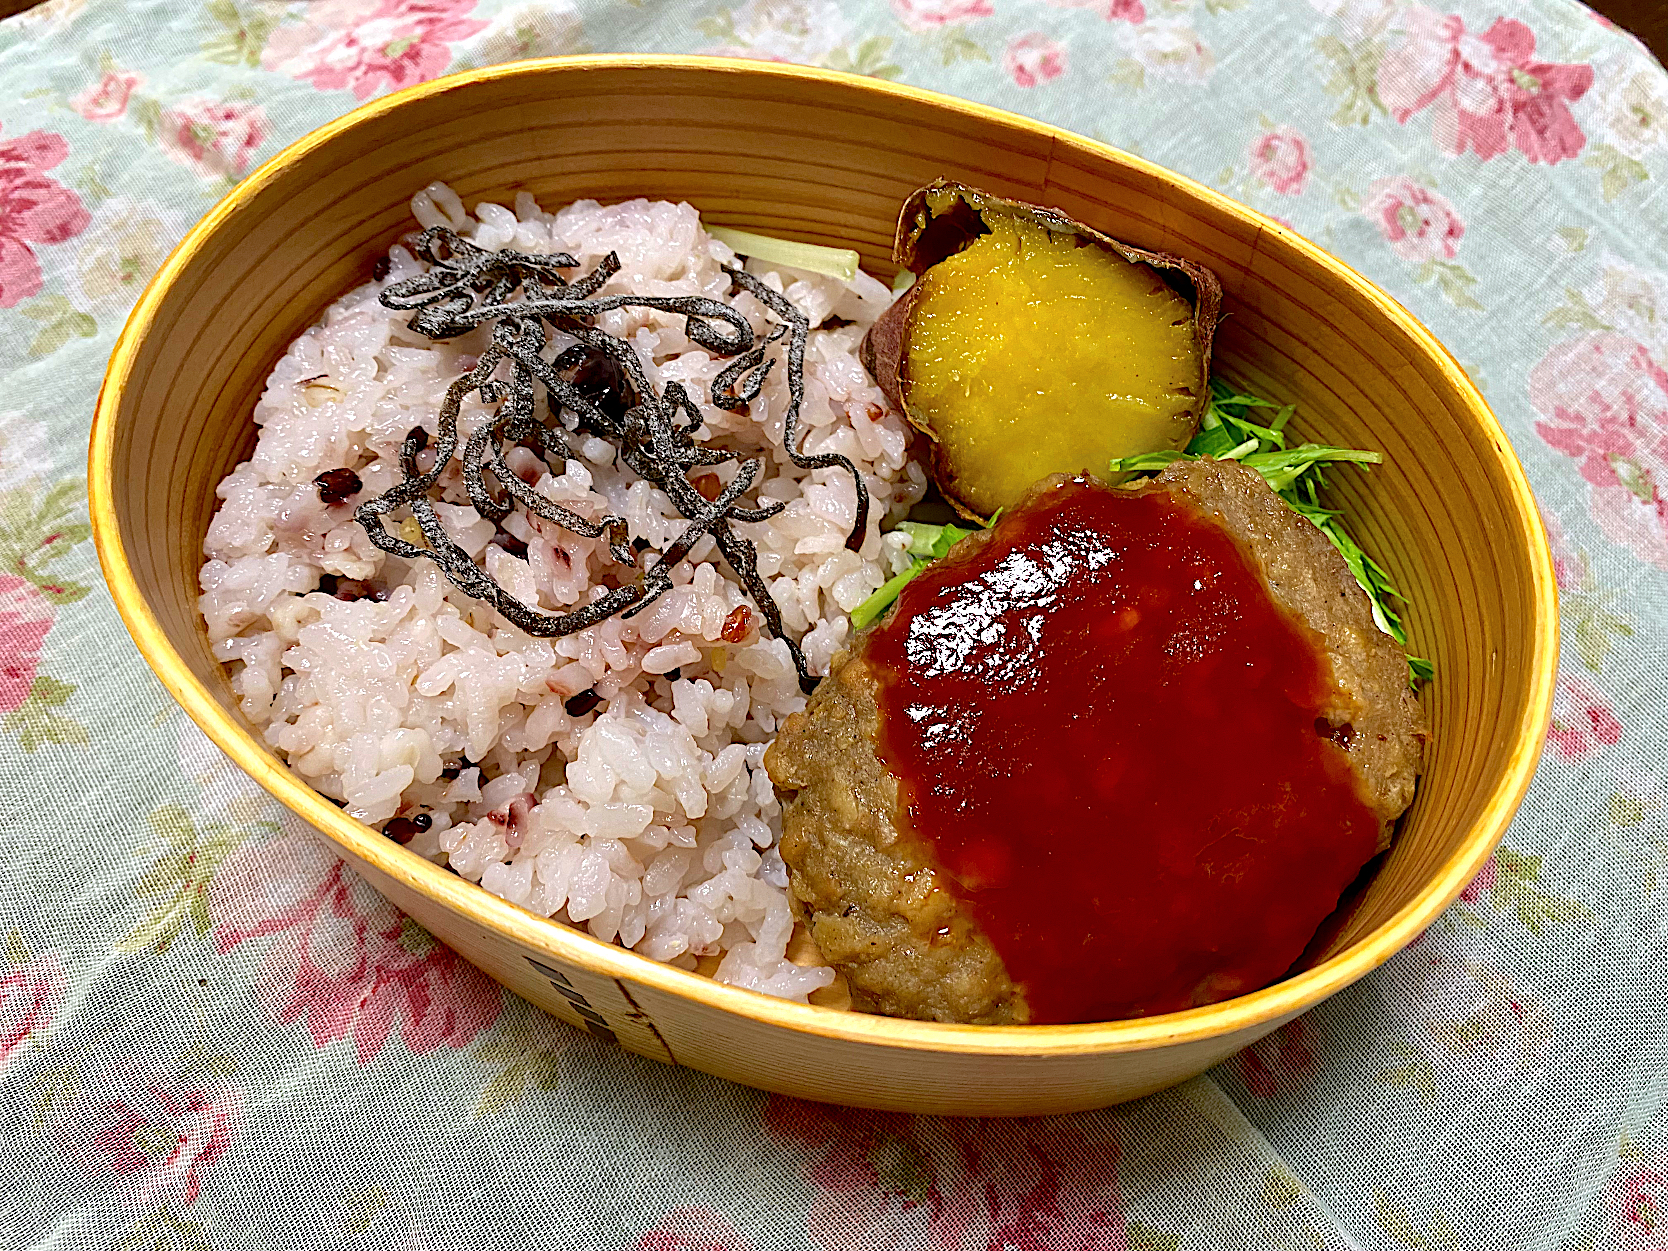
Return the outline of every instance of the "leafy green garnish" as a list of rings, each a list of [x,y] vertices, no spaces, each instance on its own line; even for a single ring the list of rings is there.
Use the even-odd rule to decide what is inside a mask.
[[[849,282],[855,278],[860,258],[857,251],[785,240],[724,227],[708,226],[707,233],[741,255],[762,261],[834,277]]]
[[[1387,572],[1356,543],[1335,512],[1320,505],[1319,492],[1327,486],[1323,466],[1352,463],[1362,468],[1383,462],[1381,453],[1310,443],[1288,448],[1284,431],[1295,410],[1239,391],[1219,379],[1212,379],[1210,400],[1199,429],[1184,451],[1162,451],[1111,460],[1108,468],[1113,474],[1155,472],[1180,459],[1232,459],[1258,471],[1287,505],[1313,523],[1342,554],[1353,576],[1368,596],[1376,626],[1405,648],[1407,640],[1405,627],[1393,604],[1404,599],[1391,585]],[[975,531],[957,526],[904,522],[897,528],[907,536],[906,551],[915,558],[909,567],[888,581],[849,615],[853,629],[862,629],[879,617],[898,597],[904,587],[931,562],[947,554],[953,545]],[[1428,659],[1408,656],[1409,680],[1414,685],[1434,678],[1434,667]],[[1257,409],[1275,410],[1266,425],[1254,420],[1250,414]],[[988,523],[994,526],[999,510]]]
[[[929,560],[944,557],[955,543],[976,531],[952,524],[937,525],[924,523],[905,521],[896,528],[907,536],[906,550],[919,558]]]
[[[1309,443],[1287,448],[1284,430],[1294,406],[1280,406],[1237,390],[1219,379],[1211,379],[1211,398],[1198,431],[1184,452],[1168,451],[1115,459],[1108,465],[1111,473],[1154,472],[1177,460],[1205,457],[1235,460],[1259,472],[1287,505],[1316,525],[1342,554],[1356,580],[1369,597],[1376,626],[1405,647],[1407,640],[1405,627],[1392,603],[1404,599],[1391,585],[1387,573],[1351,537],[1336,512],[1320,506],[1319,493],[1327,485],[1323,465],[1356,464],[1363,468],[1383,462],[1380,453]],[[1408,657],[1411,684],[1432,679],[1435,670],[1427,659]],[[1274,417],[1265,426],[1251,419],[1250,410],[1276,409]]]
[[[904,587],[933,561],[947,555],[953,545],[975,531],[951,524],[939,525],[904,521],[896,529],[906,535],[906,551],[914,558],[910,566],[892,578],[853,610],[849,616],[853,630],[863,628],[879,617],[897,598]]]

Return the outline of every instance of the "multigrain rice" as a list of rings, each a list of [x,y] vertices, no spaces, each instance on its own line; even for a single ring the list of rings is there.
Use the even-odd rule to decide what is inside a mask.
[[[340,299],[277,362],[253,416],[261,431],[253,456],[225,478],[204,547],[201,610],[245,715],[303,778],[361,820],[409,838],[408,847],[514,903],[683,968],[716,966],[717,979],[797,1000],[834,980],[831,970],[786,958],[795,922],[777,849],[781,814],[761,757],[782,719],[805,704],[785,642],[761,634],[762,618],[708,537],[674,571],[675,588],[629,622],[616,617],[564,639],[533,639],[450,585],[433,565],[383,554],[353,519],[353,506],[399,481],[398,447],[414,425],[431,431],[447,385],[473,364],[487,331],[435,344],[377,302],[379,290],[422,269],[405,247],[393,248],[385,275]],[[909,428],[858,363],[860,337],[892,299],[887,287],[862,273],[852,283],[749,261],[816,325],[806,351],[803,449],[847,455],[864,475],[875,503],[860,552],[845,547],[856,504],[849,473],[795,468],[781,447],[787,364],[779,360],[752,411],[734,415],[708,403],[708,382],[725,363],[688,341],[680,317],[632,308],[602,314],[597,325],[632,342],[655,384],[682,380],[701,404],[707,441],[768,462],[756,498],[787,502],[772,521],[734,527],[758,545],[760,573],[817,675],[849,634],[848,612],[908,562],[900,538],[881,537],[925,491],[924,473],[908,454]],[[481,247],[572,253],[586,270],[614,250],[622,268],[602,291],[726,298],[763,334],[771,325],[753,296],[727,296],[732,250],[707,235],[689,204],[578,202],[551,216],[523,193],[511,208],[483,202],[471,217],[448,187],[435,183],[412,200],[420,225],[448,225]],[[454,462],[437,510],[449,532],[507,591],[546,612],[569,608],[619,580],[604,545],[516,511],[497,528],[470,507]],[[525,448],[509,452],[509,466],[548,497],[591,519],[617,512],[643,542],[640,568],[687,524],[663,493],[616,464],[612,445],[589,436],[556,475]],[[363,492],[329,505],[314,478],[350,468]],[[464,439],[490,412],[473,395],[459,416]],[[734,464],[708,470],[727,482]]]

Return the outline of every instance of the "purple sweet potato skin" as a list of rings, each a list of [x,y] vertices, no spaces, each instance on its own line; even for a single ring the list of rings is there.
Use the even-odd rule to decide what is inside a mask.
[[[1073,234],[1130,262],[1147,265],[1194,306],[1193,328],[1200,354],[1200,374],[1193,386],[1192,422],[1195,429],[1208,402],[1211,354],[1222,301],[1221,285],[1212,270],[1184,257],[1132,247],[1046,207],[1000,197],[941,179],[914,192],[902,205],[894,240],[894,260],[918,276],[985,233],[984,213],[999,213],[1027,220],[1053,232]],[[963,515],[976,518],[949,487],[950,467],[942,462],[941,449],[931,429],[911,413],[905,394],[910,329],[922,287],[919,281],[904,292],[872,326],[860,346],[860,359],[894,406],[932,441],[930,472]]]

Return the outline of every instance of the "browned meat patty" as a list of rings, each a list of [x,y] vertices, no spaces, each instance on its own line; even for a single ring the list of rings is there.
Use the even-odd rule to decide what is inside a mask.
[[[807,911],[810,934],[825,959],[848,976],[854,1006],[888,1015],[978,1024],[1016,1024],[1028,1020],[1019,988],[1012,983],[995,948],[947,885],[942,885],[929,844],[899,828],[899,781],[884,766],[875,749],[879,717],[876,673],[862,657],[859,649],[841,654],[803,712],[788,718],[765,757],[767,771],[779,789],[798,792],[784,810],[780,852],[790,871],[790,890]]]
[[[790,871],[791,891],[807,912],[811,935],[825,958],[847,976],[856,1007],[916,1019],[985,1024],[1025,1023],[1031,1018],[1023,988],[1010,978],[1000,956],[935,865],[932,847],[908,831],[900,810],[899,783],[877,756],[879,676],[866,658],[863,635],[839,657],[803,712],[787,719],[764,761],[785,802],[781,853]],[[1153,481],[1156,488],[1186,497],[1234,536],[1277,600],[1322,636],[1337,684],[1337,698],[1324,717],[1359,773],[1364,797],[1383,822],[1380,849],[1388,845],[1393,823],[1412,800],[1427,734],[1422,709],[1408,687],[1405,655],[1373,622],[1370,603],[1325,535],[1282,503],[1257,473],[1233,462],[1187,461],[1173,464]],[[965,559],[983,539],[974,535],[945,560]]]
[[[1337,686],[1337,703],[1326,716],[1361,777],[1367,798],[1384,823],[1379,850],[1389,847],[1393,823],[1412,802],[1428,730],[1422,707],[1409,687],[1405,652],[1374,624],[1370,602],[1339,553],[1319,529],[1285,505],[1257,472],[1231,461],[1177,461],[1153,479],[1156,485],[1189,499],[1224,526],[1250,558],[1278,602],[1323,636]]]

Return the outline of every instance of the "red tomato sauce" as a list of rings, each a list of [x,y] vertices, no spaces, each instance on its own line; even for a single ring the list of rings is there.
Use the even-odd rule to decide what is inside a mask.
[[[1257,989],[1283,976],[1376,848],[1380,827],[1344,751],[1316,724],[1334,682],[1319,636],[1277,604],[1233,538],[1196,509],[1160,491],[1128,492],[1074,480],[1005,516],[973,559],[939,562],[910,583],[866,650],[884,677],[880,753],[902,784],[909,824],[933,845],[949,884],[973,911],[1027,997],[1034,1024],[1113,1020],[1180,1010]]]

